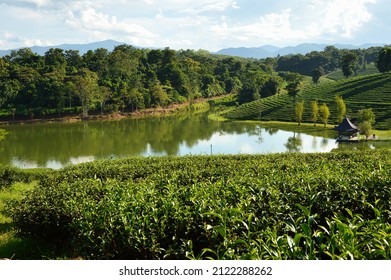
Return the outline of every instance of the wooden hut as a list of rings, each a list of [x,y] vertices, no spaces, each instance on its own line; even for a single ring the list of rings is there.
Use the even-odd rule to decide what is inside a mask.
[[[340,142],[355,142],[359,141],[358,137],[358,133],[359,131],[358,127],[351,122],[346,116],[339,125],[334,127],[333,130],[337,131],[338,132],[338,136],[337,141]]]

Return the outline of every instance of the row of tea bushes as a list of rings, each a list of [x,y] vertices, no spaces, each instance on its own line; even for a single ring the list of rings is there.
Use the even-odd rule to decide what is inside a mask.
[[[24,170],[8,165],[1,165],[0,163],[0,190],[8,187],[12,185],[13,183],[18,182],[30,182],[34,180],[38,180],[43,178],[47,176],[47,175],[51,173],[51,169],[36,169]]]
[[[169,157],[134,158],[88,163],[66,168],[43,177],[39,186],[22,201],[12,206],[12,218],[22,233],[44,239],[56,246],[68,246],[72,257],[91,259],[324,259],[391,259],[391,226],[391,151],[378,151],[347,153],[214,156]]]

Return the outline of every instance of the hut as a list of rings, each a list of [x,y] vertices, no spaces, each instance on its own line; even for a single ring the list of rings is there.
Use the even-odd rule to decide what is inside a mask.
[[[339,125],[334,127],[333,130],[334,130],[338,132],[338,136],[337,141],[340,142],[358,142],[358,134],[359,130],[357,126],[352,123],[346,116]]]

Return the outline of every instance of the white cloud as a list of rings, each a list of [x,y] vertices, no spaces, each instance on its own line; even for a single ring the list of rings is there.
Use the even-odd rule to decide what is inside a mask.
[[[368,4],[375,4],[377,0],[331,0],[327,1],[323,0],[313,0],[310,7],[312,16],[308,19],[314,22],[310,27],[310,31],[314,32],[315,28],[317,29],[319,34],[327,33],[330,34],[339,34],[343,37],[349,38],[353,36],[355,31],[356,31],[364,24],[371,20],[373,16],[369,11],[367,7]],[[306,23],[308,23],[307,19]]]
[[[50,43],[49,41],[45,41],[45,40],[26,38],[9,32],[5,32],[3,36],[5,40],[2,40],[2,45],[6,44],[12,44],[19,47],[25,47],[40,46],[49,45]]]
[[[115,39],[126,38],[132,40],[136,44],[141,44],[150,43],[152,38],[156,37],[153,33],[149,31],[142,26],[131,22],[125,19],[120,20],[115,16],[110,16],[104,13],[95,10],[90,3],[85,4],[77,3],[71,7],[67,14],[66,23],[68,25],[74,29],[90,35],[94,39],[105,39],[110,37]]]
[[[252,46],[259,46],[263,44],[273,44],[281,46],[306,42],[334,42],[347,43],[357,39],[358,34],[363,37],[363,30],[371,30],[370,25],[375,23],[387,30],[391,24],[389,17],[381,17],[377,15],[387,8],[387,0],[293,0],[269,1],[249,0],[245,1],[233,0],[110,0],[57,0],[0,0],[0,16],[2,20],[0,34],[7,32],[19,35],[21,44],[31,42],[76,43],[105,39],[113,39],[141,46],[153,47],[190,48],[197,49],[202,48],[214,51],[225,47]],[[16,42],[0,36],[2,46],[15,46]],[[378,41],[386,41],[385,36],[391,39],[389,34],[383,31],[383,36],[375,35],[373,31],[370,38],[379,38]]]
[[[185,9],[180,12],[186,13],[193,14],[198,14],[210,12],[222,12],[230,8],[235,9],[239,9],[239,7],[236,1],[228,0],[224,1],[222,1],[210,3],[206,3],[203,5],[201,5],[190,8]]]
[[[244,43],[251,44],[251,42],[260,42],[260,41],[277,43],[283,41],[294,39],[304,39],[308,36],[305,31],[299,29],[295,30],[291,23],[292,12],[291,9],[287,9],[279,13],[273,13],[260,17],[255,21],[242,24],[232,24],[223,19],[223,22],[218,25],[211,26],[211,31],[219,37],[227,41],[238,41],[239,45]]]
[[[214,34],[226,42],[234,42],[234,46],[238,46],[247,43],[247,45],[258,45],[263,43],[284,44],[303,42],[312,42],[326,40],[331,37],[335,40],[352,38],[357,30],[365,24],[371,21],[373,15],[367,10],[367,5],[376,3],[376,0],[313,0],[309,2],[301,0],[292,1],[291,8],[287,8],[278,12],[269,13],[248,21],[242,22],[226,18],[221,22],[211,27]]]

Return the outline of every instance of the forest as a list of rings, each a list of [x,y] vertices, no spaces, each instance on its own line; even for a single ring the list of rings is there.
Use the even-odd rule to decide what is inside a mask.
[[[60,116],[72,114],[81,114],[86,118],[91,112],[98,114],[129,112],[145,108],[162,107],[175,103],[191,102],[198,98],[206,98],[231,93],[238,94],[238,103],[244,103],[277,94],[283,89],[294,93],[302,80],[301,75],[312,75],[314,82],[321,76],[338,68],[344,69],[344,61],[350,71],[346,76],[353,75],[355,71],[377,60],[381,47],[362,50],[340,50],[332,46],[326,47],[323,52],[312,52],[306,55],[291,55],[261,60],[218,55],[214,55],[204,50],[184,50],[176,51],[168,48],[162,49],[141,49],[128,45],[119,45],[111,52],[103,48],[89,51],[81,56],[77,50],[64,50],[53,47],[42,56],[32,52],[28,47],[12,51],[10,55],[0,58],[0,115],[1,119],[33,118],[49,116]]]

